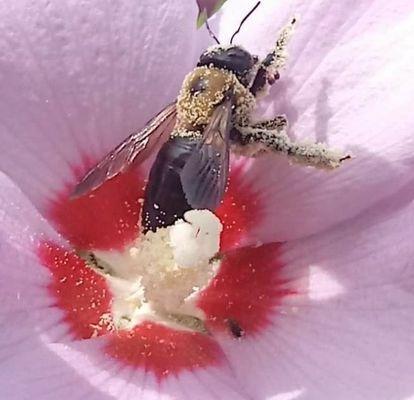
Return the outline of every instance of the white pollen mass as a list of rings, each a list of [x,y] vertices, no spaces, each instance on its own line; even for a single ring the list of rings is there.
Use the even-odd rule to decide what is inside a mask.
[[[121,252],[111,251],[94,251],[96,263],[88,265],[105,278],[113,296],[111,311],[113,324],[116,329],[130,329],[145,320],[153,320],[176,328],[205,331],[203,322],[205,315],[197,306],[198,295],[209,283],[218,271],[219,261],[211,259],[218,253],[222,228],[220,220],[209,210],[192,210],[185,213],[183,220],[177,221],[175,225],[159,229],[155,232],[150,231],[139,236],[132,245]]]
[[[170,241],[173,252],[174,259],[177,264],[184,268],[191,268],[207,262],[218,253],[220,244],[220,236],[222,229],[222,225],[219,219],[211,212],[207,210],[189,210],[184,215],[184,220],[179,220],[169,229]]]

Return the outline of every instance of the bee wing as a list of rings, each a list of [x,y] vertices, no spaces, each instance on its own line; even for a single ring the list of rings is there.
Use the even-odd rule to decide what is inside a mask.
[[[163,109],[159,114],[149,121],[145,127],[137,133],[133,133],[102,159],[93,169],[88,172],[76,186],[70,198],[76,198],[84,195],[100,187],[103,183],[128,169],[133,163],[142,162],[147,158],[156,144],[162,139],[167,139],[175,124],[176,114],[176,103],[174,102]]]
[[[210,121],[204,130],[203,137],[200,143],[195,149],[187,161],[180,175],[181,181],[185,195],[190,206],[196,209],[203,209],[205,208],[213,210],[218,206],[224,194],[226,188],[229,168],[229,137],[231,126],[231,119],[233,102],[231,98],[226,100],[215,109],[213,113]]]

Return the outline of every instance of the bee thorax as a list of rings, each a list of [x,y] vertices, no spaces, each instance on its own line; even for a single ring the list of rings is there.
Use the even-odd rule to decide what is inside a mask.
[[[202,66],[193,70],[185,79],[177,101],[177,123],[175,129],[181,137],[186,132],[192,132],[201,130],[209,121],[216,106],[222,102],[229,90],[233,92],[235,99],[235,106],[233,114],[236,122],[245,120],[255,105],[255,97],[242,85],[234,74],[226,70],[208,66]]]

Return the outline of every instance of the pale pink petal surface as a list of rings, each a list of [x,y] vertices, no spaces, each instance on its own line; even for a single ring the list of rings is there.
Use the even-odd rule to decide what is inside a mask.
[[[245,400],[245,395],[229,366],[225,364],[187,372],[177,376],[171,375],[160,383],[152,372],[143,368],[131,367],[107,355],[107,340],[104,336],[96,339],[74,340],[70,327],[64,320],[66,311],[62,310],[48,289],[52,277],[45,267],[39,264],[36,249],[39,239],[52,240],[64,244],[63,240],[56,235],[47,223],[13,183],[1,173],[0,180],[1,225],[0,230],[0,257],[2,264],[0,270],[1,315],[0,346],[1,361],[0,376],[0,397],[19,400],[28,398],[45,399],[56,399],[69,397],[73,399],[133,399],[140,395],[147,399],[191,399],[197,396],[201,399],[215,399],[221,393],[226,393],[226,399]]]
[[[388,399],[407,399],[414,394],[414,382],[412,378],[414,371],[414,344],[412,339],[414,332],[414,278],[413,261],[414,251],[411,238],[414,231],[414,218],[413,189],[409,186],[365,214],[324,233],[305,240],[293,241],[282,248],[286,279],[297,294],[288,297],[274,314],[272,326],[262,335],[252,337],[240,342],[222,342],[230,361],[254,399],[339,399]]]
[[[51,197],[53,191],[60,190],[65,182],[74,182],[74,170],[85,172],[85,168],[102,157],[121,140],[144,125],[147,120],[175,98],[183,78],[192,67],[207,42],[204,30],[195,36],[196,3],[191,2],[169,1],[146,2],[126,1],[105,2],[88,0],[81,3],[70,0],[56,2],[21,0],[2,2],[0,6],[0,84],[2,88],[2,98],[0,102],[0,132],[2,144],[0,167],[16,181],[43,212],[46,199]]]
[[[414,146],[413,137],[414,115],[411,108],[414,90],[414,47],[411,40],[414,30],[414,8],[411,1],[403,0],[393,1],[373,0],[337,2],[316,0],[312,1],[264,1],[245,24],[236,40],[250,51],[263,55],[272,48],[280,28],[296,15],[298,20],[295,32],[290,41],[287,66],[281,73],[281,79],[275,83],[268,98],[264,100],[263,115],[287,114],[291,126],[290,133],[294,138],[324,141],[337,150],[351,153],[355,157],[335,172],[319,171],[301,166],[289,165],[285,158],[275,161],[273,156],[255,163],[246,177],[246,186],[252,183],[267,206],[266,225],[259,227],[257,238],[261,240],[286,240],[319,231],[357,214],[400,188],[410,180],[414,162],[413,154]],[[225,43],[236,28],[240,20],[256,2],[252,1],[226,2],[219,23],[219,38]]]
[[[1,242],[0,251],[2,263],[0,271],[1,315],[0,348],[2,363],[0,370],[0,398],[25,399],[31,396],[44,399],[56,398],[56,393],[62,391],[79,399],[81,393],[90,393],[92,389],[89,383],[79,378],[79,373],[48,349],[47,342],[62,341],[67,337],[67,328],[60,323],[61,312],[53,306],[54,299],[47,295],[46,287],[49,278],[46,270],[40,266],[32,249],[42,232],[51,238],[58,240],[46,223],[34,208],[15,186],[1,174],[0,178],[1,196],[1,226],[0,230]]]
[[[19,400],[27,398],[120,399],[274,399],[405,399],[413,394],[413,286],[411,233],[413,214],[411,182],[413,114],[409,108],[413,92],[411,35],[414,15],[409,1],[386,2],[373,0],[360,2],[296,1],[265,2],[245,25],[238,39],[250,50],[262,54],[272,45],[278,30],[294,13],[300,16],[296,35],[292,38],[289,63],[265,107],[266,114],[287,113],[292,125],[292,136],[321,139],[356,156],[340,171],[328,174],[287,165],[285,159],[255,161],[232,189],[221,217],[231,224],[233,218],[248,227],[249,240],[260,241],[291,239],[321,231],[337,223],[334,228],[278,247],[275,265],[283,274],[275,290],[285,291],[269,321],[268,308],[260,322],[267,328],[250,331],[240,340],[218,335],[227,362],[169,376],[160,383],[148,364],[132,367],[108,357],[106,337],[75,341],[64,310],[57,306],[59,297],[51,296],[50,283],[57,275],[40,265],[34,249],[39,240],[65,244],[30,203],[11,182],[0,176],[0,237],[2,320],[0,343],[3,365],[0,371],[0,397]],[[193,66],[206,37],[193,34],[197,6],[180,2],[159,2],[157,7],[131,2],[103,3],[89,0],[82,4],[70,1],[55,3],[22,1],[0,4],[1,53],[0,78],[4,94],[0,103],[0,133],[4,147],[0,164],[43,213],[50,199],[82,170],[175,96],[183,75]],[[228,7],[220,21],[222,37],[230,34],[254,2],[242,2]],[[245,286],[246,297],[257,295],[258,311],[267,292],[249,293]],[[245,322],[255,327],[259,322],[250,316]],[[80,210],[70,210],[69,219]]]

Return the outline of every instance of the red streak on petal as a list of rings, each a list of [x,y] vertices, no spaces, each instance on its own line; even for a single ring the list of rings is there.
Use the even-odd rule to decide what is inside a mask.
[[[154,373],[159,381],[170,375],[176,375],[183,371],[210,366],[217,365],[224,361],[224,356],[218,344],[210,337],[204,334],[177,330],[172,329],[165,326],[149,322],[144,322],[130,331],[119,331],[111,336],[110,342],[107,346],[107,352],[113,357],[130,365],[144,368]]]
[[[261,223],[261,215],[260,210],[263,208],[258,204],[257,197],[252,190],[243,183],[244,170],[240,167],[236,167],[231,172],[229,180],[229,185],[222,203],[216,213],[223,225],[223,231],[221,235],[221,243],[220,248],[222,252],[233,248],[240,247],[242,240],[246,237],[253,226]]]
[[[108,289],[104,278],[100,276],[86,266],[84,261],[77,256],[73,251],[69,251],[52,243],[42,242],[39,247],[38,252],[39,257],[43,265],[48,268],[51,273],[52,280],[48,287],[49,292],[56,300],[56,305],[65,312],[64,320],[70,327],[72,333],[76,339],[85,339],[94,336],[99,336],[108,332],[109,328],[107,324],[102,323],[102,315],[110,312],[110,303],[112,297]]]
[[[271,313],[284,296],[293,294],[292,290],[286,287],[287,281],[279,277],[283,266],[279,260],[279,244],[269,244],[258,247],[249,247],[229,252],[222,261],[219,272],[206,289],[201,293],[198,305],[207,315],[209,327],[225,331],[230,333],[229,320],[236,321],[246,334],[254,334],[265,328],[270,321],[269,317]]]
[[[144,179],[135,171],[131,170],[106,182],[99,188],[90,194],[73,200],[67,198],[73,189],[73,186],[65,188],[51,203],[49,214],[51,219],[55,224],[59,232],[64,236],[76,247],[84,249],[99,249],[103,250],[122,249],[137,236],[141,206],[139,199],[143,197],[144,189]]]

